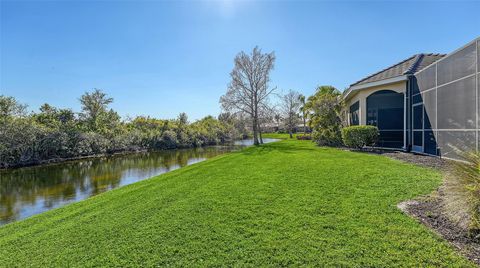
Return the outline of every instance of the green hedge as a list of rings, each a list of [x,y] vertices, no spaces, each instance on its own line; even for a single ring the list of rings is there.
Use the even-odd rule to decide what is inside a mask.
[[[347,147],[356,148],[360,149],[366,146],[374,146],[377,141],[378,137],[378,128],[374,126],[350,126],[342,129],[342,138],[343,142]]]

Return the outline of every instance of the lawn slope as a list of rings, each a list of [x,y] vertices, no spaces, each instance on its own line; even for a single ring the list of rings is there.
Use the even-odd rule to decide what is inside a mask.
[[[285,140],[225,155],[108,192],[68,206],[50,211],[0,228],[0,266],[162,266],[166,265],[185,266],[237,265],[242,266],[330,265],[341,266],[472,266],[469,262],[460,256],[443,240],[412,219],[401,213],[396,207],[396,203],[431,191],[441,182],[439,173],[378,156],[317,147],[309,141]]]

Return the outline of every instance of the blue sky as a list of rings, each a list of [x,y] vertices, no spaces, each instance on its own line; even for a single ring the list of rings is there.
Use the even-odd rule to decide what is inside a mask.
[[[240,51],[249,51],[258,44],[265,52],[275,51],[277,59],[271,85],[283,90],[293,89],[308,95],[313,93],[316,85],[332,85],[342,90],[350,84],[370,74],[420,52],[434,52],[447,53],[480,36],[479,2],[368,2],[208,1],[183,2],[137,1],[0,1],[0,94],[13,96],[34,110],[45,102],[60,107],[70,107],[79,112],[78,96],[95,87],[102,89],[114,98],[113,108],[123,116],[146,115],[162,118],[175,118],[179,112],[186,112],[192,120],[209,114],[216,115],[221,111],[217,100],[226,90],[235,55]]]

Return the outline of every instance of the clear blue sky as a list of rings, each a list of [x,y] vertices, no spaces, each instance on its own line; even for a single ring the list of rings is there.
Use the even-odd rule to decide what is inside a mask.
[[[216,115],[221,111],[217,100],[225,92],[234,57],[241,50],[250,51],[256,44],[266,51],[275,51],[277,58],[271,84],[285,90],[294,89],[308,95],[313,93],[316,86],[325,84],[332,85],[342,90],[350,84],[371,73],[382,69],[416,53],[425,52],[448,53],[480,35],[480,2],[335,2],[218,1],[170,2],[144,1],[85,1],[81,2],[63,1],[0,1],[0,94],[13,96],[34,110],[45,102],[60,107],[70,107],[79,111],[78,97],[88,89],[101,88],[114,98],[113,106],[122,116],[147,115],[162,118],[172,118],[184,111],[194,120],[209,114]]]

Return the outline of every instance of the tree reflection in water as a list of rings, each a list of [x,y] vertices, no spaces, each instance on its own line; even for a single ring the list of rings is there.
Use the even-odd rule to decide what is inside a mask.
[[[142,153],[104,158],[99,158],[75,161],[58,164],[0,171],[0,225],[24,218],[71,202],[78,201],[114,188],[141,180],[201,161],[233,150],[239,147],[227,146],[217,146],[211,147]]]

